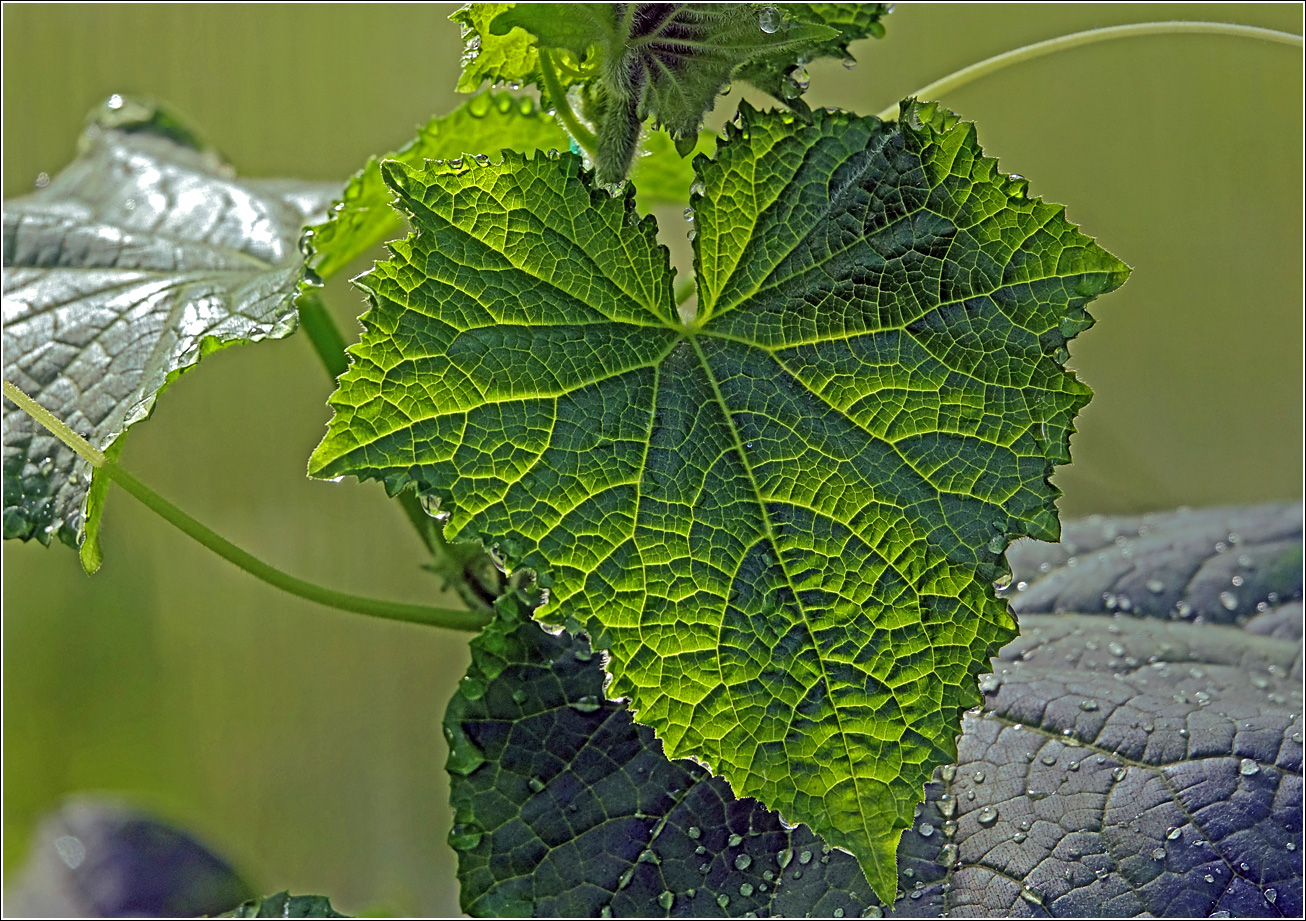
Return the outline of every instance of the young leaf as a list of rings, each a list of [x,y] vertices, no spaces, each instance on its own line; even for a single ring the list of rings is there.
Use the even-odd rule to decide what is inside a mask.
[[[894,890],[894,849],[933,766],[953,759],[958,711],[978,701],[974,678],[1016,625],[991,588],[1011,535],[1057,536],[1051,466],[1066,461],[1071,420],[1090,392],[1062,367],[1066,339],[1090,323],[1084,305],[1123,282],[1128,270],[982,155],[970,125],[909,99],[898,124],[821,111],[809,125],[746,108],[713,162],[698,157],[697,317],[683,323],[672,300],[672,274],[650,218],[636,219],[633,192],[614,200],[572,158],[506,156],[502,165],[382,165],[416,231],[362,281],[372,300],[352,365],[331,401],[336,416],[309,464],[313,476],[382,478],[393,491],[410,482],[448,509],[450,539],[480,539],[551,588],[546,620],[572,619],[612,656],[610,697],[629,697],[637,719],[655,728],[670,757],[696,756],[733,786],[856,855],[881,899]]]
[[[236,180],[230,166],[167,113],[150,104],[114,95],[98,112],[81,139],[79,157],[38,192],[5,203],[3,239],[4,376],[105,452],[134,424],[147,417],[159,392],[206,353],[233,343],[285,336],[295,329],[294,296],[304,260],[296,246],[302,227],[322,213],[338,185],[276,180]],[[4,537],[82,544],[83,564],[92,571],[100,559],[94,533],[102,506],[90,466],[6,400],[4,404]]]
[[[383,157],[374,157],[349,180],[342,197],[326,221],[311,228],[309,265],[323,278],[330,277],[362,253],[398,230],[403,218],[390,206],[392,195],[381,178],[380,163],[387,158],[418,165],[426,159],[451,159],[465,154],[497,156],[504,147],[520,151],[568,147],[569,138],[552,117],[543,112],[533,100],[504,93],[486,93],[473,98],[449,114],[432,119],[409,144]]]
[[[490,31],[490,23],[499,15],[515,5],[510,3],[469,3],[451,15],[449,19],[460,24],[465,48],[462,60],[463,71],[456,88],[461,93],[475,93],[487,80],[492,85],[532,82],[537,80],[538,53],[532,36],[522,30],[516,29],[497,34]]]
[[[574,60],[592,62],[594,77],[586,83],[587,113],[594,122],[597,139],[596,167],[601,182],[619,182],[629,171],[643,120],[652,119],[655,127],[665,127],[683,154],[693,147],[704,115],[740,66],[758,60],[796,59],[802,53],[839,38],[839,31],[819,22],[798,20],[772,7],[755,8],[755,4],[516,4],[489,22],[492,34],[513,36],[520,28],[534,37],[538,48],[568,51]]]
[[[876,901],[851,855],[830,849],[805,826],[788,827],[756,800],[735,798],[727,784],[688,760],[669,762],[652,731],[634,722],[625,703],[604,700],[602,660],[583,637],[548,633],[530,619],[531,600],[515,591],[497,601],[495,620],[472,642],[469,672],[445,714],[454,823],[448,840],[458,852],[462,908],[473,916],[613,917],[757,913],[764,917],[857,916]]]

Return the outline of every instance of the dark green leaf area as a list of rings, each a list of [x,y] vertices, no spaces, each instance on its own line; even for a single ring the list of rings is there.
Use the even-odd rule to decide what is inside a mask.
[[[672,275],[650,220],[635,217],[633,191],[613,199],[570,157],[507,158],[499,165],[386,165],[385,174],[417,232],[363,280],[372,302],[352,366],[331,401],[337,415],[309,465],[314,476],[360,475],[439,497],[450,539],[496,544],[511,565],[535,570],[552,593],[541,619],[578,623],[611,658],[609,695],[629,698],[637,718],[654,729],[671,757],[697,757],[733,786],[856,855],[882,899],[896,886],[896,845],[934,765],[953,760],[959,710],[979,703],[974,677],[1016,626],[992,588],[1013,535],[1057,536],[1053,466],[1066,460],[1071,421],[1090,391],[1063,368],[1066,340],[1090,322],[1084,305],[1123,282],[1127,269],[981,154],[972,127],[938,109],[908,101],[899,124],[818,111],[810,122],[744,108],[713,160],[696,158],[697,316],[682,320],[671,301]]]
[[[293,896],[284,891],[276,894],[247,901],[231,912],[221,916],[233,918],[346,918],[350,916],[336,912],[332,907],[328,898],[324,896]]]
[[[455,823],[449,841],[458,852],[463,910],[473,915],[596,916],[835,916],[857,917],[875,899],[851,855],[830,849],[805,826],[787,829],[776,814],[752,799],[736,799],[725,782],[690,761],[668,761],[653,731],[634,722],[625,704],[604,699],[602,661],[583,636],[552,635],[530,620],[530,606],[519,592],[499,600],[495,620],[472,644],[472,663],[462,688],[451,701],[444,724],[453,752],[450,762]]]
[[[5,202],[3,238],[4,376],[105,452],[118,451],[127,428],[148,416],[160,391],[205,354],[233,343],[286,336],[296,328],[294,299],[304,260],[296,245],[305,223],[318,219],[338,185],[285,180],[236,179],[233,169],[173,116],[152,103],[114,95],[94,113],[80,140],[78,158],[31,194]],[[87,463],[6,400],[4,412],[4,537],[81,544],[83,564],[92,571],[100,564],[96,532],[103,505],[103,482]]]

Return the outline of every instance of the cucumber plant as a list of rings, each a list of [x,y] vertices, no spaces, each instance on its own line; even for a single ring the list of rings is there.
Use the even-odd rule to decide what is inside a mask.
[[[474,632],[472,666],[446,717],[464,906],[477,914],[818,911],[832,899],[891,904],[899,883],[899,841],[934,770],[954,762],[960,714],[982,701],[975,680],[1018,627],[999,588],[1010,578],[1004,550],[1015,537],[1058,538],[1053,467],[1069,462],[1069,434],[1092,391],[1065,368],[1069,341],[1092,325],[1088,303],[1122,285],[1130,270],[983,153],[975,128],[927,97],[1006,64],[1077,43],[1161,31],[1222,31],[1292,42],[1268,30],[1194,23],[1118,27],[1033,46],[965,71],[876,116],[807,107],[807,63],[885,32],[878,4],[474,4],[455,15],[467,43],[459,89],[476,94],[395,153],[370,161],[347,185],[242,179],[165,109],[114,95],[94,117],[72,166],[5,209],[5,536],[73,544],[89,573],[103,563],[97,531],[111,480],[220,555],[277,587],[347,611]],[[336,382],[329,430],[308,461],[311,477],[377,479],[405,510],[466,609],[407,605],[348,595],[286,575],[214,534],[127,473],[118,462],[127,428],[147,417],[159,393],[210,350],[292,333],[301,324]],[[323,280],[384,239],[391,254],[355,282],[368,299],[361,339],[347,349],[316,294]],[[674,270],[649,208],[682,201],[692,240],[692,271]],[[719,136],[703,131],[703,119],[732,82],[748,83],[777,101],[765,112],[743,103]]]

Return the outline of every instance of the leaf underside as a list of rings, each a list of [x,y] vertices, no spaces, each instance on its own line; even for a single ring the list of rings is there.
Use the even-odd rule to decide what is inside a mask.
[[[925,884],[916,908],[928,916],[1182,917],[1300,917],[1302,913],[1302,610],[1301,599],[1302,505],[1296,504],[1156,513],[1128,518],[1092,518],[1067,524],[1060,545],[1021,543],[1010,551],[1023,635],[1004,648],[983,680],[985,713],[965,715],[957,765],[931,782],[917,827],[903,838],[903,850],[918,854],[915,877]],[[1094,603],[1081,614],[1053,613],[1091,589]],[[1218,577],[1223,591],[1237,593],[1237,606],[1209,589]],[[952,836],[937,833],[950,821]]]
[[[302,226],[320,214],[339,186],[283,180],[236,180],[231,168],[167,113],[147,103],[115,96],[100,110],[82,138],[80,156],[39,191],[5,203],[3,239],[4,376],[103,451],[111,451],[129,426],[147,417],[159,392],[204,354],[229,344],[285,336],[295,329],[294,297],[304,260],[296,246]],[[92,484],[92,468],[7,400],[4,404],[4,537],[82,544],[83,564],[92,571],[100,560],[95,537],[104,489]]]
[[[936,107],[907,101],[899,124],[820,111],[810,124],[745,108],[713,159],[695,159],[697,318],[683,324],[672,300],[672,274],[651,218],[636,217],[632,191],[619,200],[598,189],[575,157],[506,157],[502,164],[382,165],[416,232],[360,282],[372,300],[351,368],[331,401],[336,415],[309,465],[313,476],[381,478],[393,492],[411,483],[449,512],[447,537],[496,545],[511,565],[532,568],[552,594],[542,618],[577,625],[611,655],[609,697],[628,697],[637,719],[655,729],[669,757],[695,756],[733,786],[855,855],[881,898],[896,886],[894,849],[933,766],[953,760],[958,711],[979,702],[973,677],[1016,627],[991,588],[1011,536],[1057,537],[1051,466],[1067,461],[1071,420],[1091,392],[1062,367],[1066,339],[1091,324],[1084,304],[1123,282],[1128,270],[982,155],[971,127]]]

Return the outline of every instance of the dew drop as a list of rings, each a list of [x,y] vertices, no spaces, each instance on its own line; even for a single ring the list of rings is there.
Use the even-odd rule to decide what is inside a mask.
[[[738,847],[742,842],[742,836],[733,833],[728,840],[728,847]]]
[[[1277,890],[1272,888],[1265,890],[1264,896],[1269,903],[1274,904],[1277,900]]]
[[[739,892],[741,896],[748,897],[753,894],[754,888],[751,883],[745,882],[739,888]]]
[[[665,910],[669,911],[673,907],[675,899],[674,894],[669,891],[664,891],[657,897],[658,904]]]
[[[700,838],[702,833],[700,829],[696,826],[691,826],[687,829],[687,833],[690,838],[696,840]]]
[[[758,25],[764,33],[773,34],[778,31],[781,21],[781,15],[775,7],[767,6],[762,9],[758,14]]]
[[[935,829],[930,823],[922,823],[919,827],[919,834],[923,837],[931,837],[934,833]]]
[[[1021,889],[1021,898],[1034,905],[1043,907],[1043,895],[1036,890],[1027,886]]]
[[[584,696],[570,703],[570,707],[578,712],[585,713],[590,713],[599,709],[602,706],[595,696]]]
[[[989,806],[985,806],[978,811],[977,820],[981,826],[989,827],[995,824],[999,817],[999,812],[995,807]]]
[[[634,867],[631,867],[622,873],[618,880],[618,889],[620,890],[629,885],[634,873]]]
[[[1179,839],[1182,833],[1182,829],[1179,827],[1172,827],[1167,831],[1166,838],[1168,840],[1175,840]]]
[[[684,219],[686,222],[690,222],[694,221],[695,214],[692,207],[686,207],[683,212]]]
[[[50,184],[50,175],[42,170],[37,176],[34,182],[34,187],[37,189],[44,189]]]
[[[528,787],[535,793],[541,793],[545,787],[545,784],[537,778],[531,777],[528,782]]]
[[[583,647],[577,647],[572,653],[574,660],[581,662],[589,662],[592,658],[592,651]]]
[[[1222,591],[1219,596],[1220,603],[1227,611],[1234,611],[1238,606],[1238,599],[1234,593],[1227,591]]]
[[[1243,758],[1240,763],[1239,773],[1244,776],[1252,776],[1257,774],[1260,770],[1259,764],[1251,758]]]
[[[528,698],[528,694],[523,690],[519,689],[512,692],[512,698],[515,703],[520,704],[525,703]]]
[[[729,896],[722,894],[717,897],[717,904],[723,909],[727,907],[730,901]]]
[[[802,865],[807,865],[812,859],[813,855],[810,850],[803,850],[799,856],[799,863]]]
[[[794,855],[792,849],[787,848],[781,850],[777,855],[776,859],[777,863],[781,870],[785,869],[792,860]]]
[[[1113,780],[1118,782],[1123,780],[1127,773],[1127,769],[1122,766],[1121,767],[1117,767],[1112,770],[1112,776]]]
[[[957,771],[957,766],[954,764],[949,764],[941,767],[941,776],[945,783],[952,783],[955,779]]]
[[[978,682],[979,690],[983,693],[992,693],[997,691],[1001,685],[1001,681],[995,674],[984,674],[979,677]]]
[[[477,846],[483,838],[483,831],[477,826],[470,823],[457,823],[452,828],[448,836],[448,842],[451,848],[461,851],[469,850]]]
[[[1146,588],[1154,594],[1159,594],[1165,591],[1165,586],[1163,582],[1158,579],[1151,579],[1146,584]]]
[[[1204,879],[1208,884],[1212,884],[1216,881],[1213,875],[1208,873],[1204,875]]]
[[[735,858],[734,863],[735,868],[742,871],[747,869],[751,865],[752,861],[751,857],[747,854],[740,854]]]
[[[1151,855],[1154,860],[1162,860],[1165,858],[1166,854],[1165,850],[1160,847],[1152,849]]]
[[[973,779],[976,784],[980,784],[984,783],[985,779],[985,773],[982,771],[975,771],[977,772],[973,775]]]
[[[1095,711],[1099,709],[1099,703],[1094,699],[1086,699],[1080,702],[1079,707],[1082,711],[1089,712]]]

